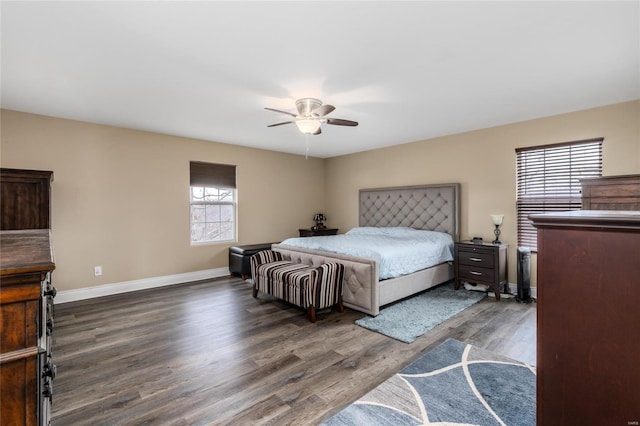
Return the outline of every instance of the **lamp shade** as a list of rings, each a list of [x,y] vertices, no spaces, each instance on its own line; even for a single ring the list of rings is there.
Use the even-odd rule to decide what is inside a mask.
[[[492,214],[491,217],[492,221],[494,225],[498,226],[502,225],[504,216],[503,214]]]
[[[320,121],[313,119],[300,119],[295,122],[298,128],[302,133],[309,134],[313,134],[317,132],[321,125]]]

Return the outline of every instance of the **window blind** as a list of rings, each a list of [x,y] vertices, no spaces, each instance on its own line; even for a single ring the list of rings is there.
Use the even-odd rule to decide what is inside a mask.
[[[217,187],[224,188],[236,188],[236,165],[230,165],[192,161],[190,163],[190,185],[193,186]]]
[[[579,178],[602,176],[602,146],[603,138],[593,139],[549,145],[521,148],[516,149],[517,187],[517,211],[518,245],[529,247],[533,251],[537,251],[537,232],[528,216],[532,214],[548,212],[555,212],[581,209],[581,186]]]

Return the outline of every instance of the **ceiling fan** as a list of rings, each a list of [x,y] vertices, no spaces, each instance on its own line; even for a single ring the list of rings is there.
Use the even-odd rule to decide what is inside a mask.
[[[282,113],[294,117],[293,120],[272,124],[266,127],[273,127],[291,123],[295,123],[299,130],[303,133],[316,135],[321,133],[321,124],[327,124],[345,126],[357,126],[358,122],[343,119],[333,118],[326,118],[325,116],[335,110],[335,107],[331,105],[323,105],[320,100],[312,98],[304,98],[296,100],[296,106],[298,111],[297,115],[286,111],[265,107],[266,110]]]

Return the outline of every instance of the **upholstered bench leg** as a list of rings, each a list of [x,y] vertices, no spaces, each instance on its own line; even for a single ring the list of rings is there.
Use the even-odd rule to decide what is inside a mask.
[[[316,311],[314,306],[312,305],[311,304],[308,308],[308,317],[310,321],[310,322],[315,323],[316,321]]]
[[[257,298],[258,294],[258,291],[257,286],[254,282],[253,289],[253,297],[256,298]]]

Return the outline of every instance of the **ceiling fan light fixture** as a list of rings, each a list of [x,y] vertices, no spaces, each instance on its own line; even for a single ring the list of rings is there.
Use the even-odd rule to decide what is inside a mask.
[[[312,111],[322,105],[322,103],[320,100],[313,98],[303,98],[296,101],[296,107],[300,116],[307,117],[311,117]]]
[[[315,134],[321,126],[321,122],[319,120],[311,119],[300,119],[295,122],[298,128],[302,133],[307,134]]]
[[[287,121],[275,123],[266,127],[274,127],[288,124],[295,123],[300,132],[304,134],[318,135],[322,133],[321,126],[325,124],[341,126],[357,126],[358,122],[343,119],[333,118],[327,118],[325,117],[336,109],[333,105],[323,104],[320,100],[313,98],[301,98],[296,101],[297,114],[282,110],[266,107],[264,109],[278,113],[287,115],[294,118]]]

